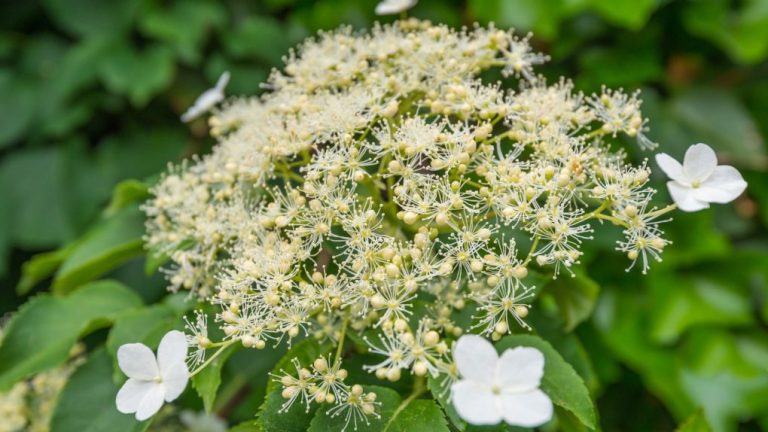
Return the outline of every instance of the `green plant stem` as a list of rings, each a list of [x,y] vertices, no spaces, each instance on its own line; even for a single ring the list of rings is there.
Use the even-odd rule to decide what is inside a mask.
[[[189,374],[189,378],[193,377],[200,372],[212,362],[216,358],[228,347],[236,341],[231,340],[229,341],[222,342],[218,343],[221,344],[218,350],[203,363],[197,368]]]
[[[426,389],[425,376],[416,376],[414,380],[414,384],[413,389],[410,395],[404,400],[400,403],[385,426],[382,432],[386,432],[400,413],[405,410],[410,403],[425,393]]]

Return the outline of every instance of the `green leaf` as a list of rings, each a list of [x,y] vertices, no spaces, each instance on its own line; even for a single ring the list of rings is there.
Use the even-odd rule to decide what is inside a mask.
[[[175,71],[175,67],[172,52],[162,45],[153,45],[140,51],[127,44],[119,44],[103,58],[99,69],[100,75],[104,83],[111,91],[128,96],[135,106],[144,106],[151,98],[170,83]]]
[[[23,79],[18,75],[2,72],[0,76],[0,112],[4,113],[0,118],[0,149],[21,138],[34,119],[36,104],[38,96],[37,87],[31,80]]]
[[[69,379],[60,395],[51,420],[51,430],[58,432],[99,432],[103,431],[118,432],[136,432],[145,430],[150,422],[140,423],[133,416],[120,413],[115,407],[115,398],[119,388],[111,380],[112,365],[108,356],[102,348],[92,353],[86,363],[79,367]]]
[[[231,31],[224,33],[224,45],[227,51],[234,57],[254,57],[270,64],[279,64],[283,55],[288,51],[293,41],[285,37],[285,31],[278,21],[270,17],[265,16],[251,15]]]
[[[390,423],[401,402],[400,394],[386,387],[372,386],[365,386],[365,392],[374,392],[377,396],[376,401],[380,403],[378,406],[378,412],[381,418],[367,417],[368,423],[358,421],[356,430],[359,432],[383,432],[389,430],[393,430]],[[308,432],[322,432],[334,430],[341,430],[346,425],[345,415],[338,415],[332,418],[328,411],[332,406],[326,406],[318,410],[311,422]],[[350,423],[347,429],[353,429],[353,423]]]
[[[57,293],[66,293],[76,288],[83,283],[96,278],[117,267],[121,264],[143,252],[144,215],[137,206],[132,206],[122,210],[110,217],[104,220],[85,235],[73,248],[56,273],[52,286],[52,290]]]
[[[321,344],[316,340],[312,338],[308,338],[293,344],[291,348],[277,363],[271,372],[276,375],[284,373],[296,374],[296,370],[292,363],[294,358],[297,359],[302,366],[309,366],[316,358],[329,352],[332,347],[326,343]],[[280,383],[270,379],[267,384],[266,394],[270,394],[281,387]]]
[[[729,159],[741,165],[761,167],[760,163],[765,163],[767,157],[764,142],[754,121],[749,112],[739,100],[731,93],[723,90],[710,88],[700,88],[691,90],[681,94],[670,101],[670,109],[680,123],[689,128],[697,139],[710,145]]]
[[[580,376],[574,370],[549,343],[538,337],[530,335],[511,335],[505,337],[495,345],[499,352],[519,346],[527,346],[536,348],[543,352],[545,358],[544,375],[540,388],[552,399],[553,403],[573,413],[583,424],[591,429],[595,429],[597,424],[594,406],[588,390]]]
[[[311,404],[308,410],[304,402],[299,397],[291,407],[283,412],[281,412],[283,404],[287,401],[281,396],[282,388],[276,388],[266,395],[264,403],[260,407],[258,415],[258,422],[264,431],[303,432],[308,431],[314,414],[317,409],[317,403]]]
[[[660,0],[590,0],[591,7],[598,12],[607,20],[615,24],[636,30],[641,28],[647,22],[652,12],[659,6]]]
[[[565,324],[565,330],[569,332],[574,330],[578,325],[589,317],[594,309],[595,303],[599,293],[599,287],[596,283],[581,272],[576,272],[574,277],[563,277],[553,280],[545,287],[553,296],[558,306],[560,314]]]
[[[192,378],[192,384],[195,389],[203,401],[206,412],[211,413],[218,389],[221,383],[221,373],[224,366],[229,358],[236,350],[240,348],[241,344],[235,344],[227,347],[199,373]]]
[[[494,0],[470,0],[468,5],[470,13],[481,22],[494,22],[502,28],[511,27],[524,31],[535,31],[537,36],[546,39],[550,39],[557,35],[559,23],[567,9],[563,7],[563,0],[520,0],[516,1]]]
[[[72,252],[74,244],[72,244],[67,247],[62,248],[54,251],[38,254],[33,257],[22,265],[22,275],[17,285],[16,290],[19,295],[25,295],[38,283],[54,274],[64,261]]]
[[[139,7],[142,2],[131,0],[112,0],[108,1],[94,0],[45,0],[43,3],[49,15],[57,25],[76,36],[88,36],[101,37],[112,36],[127,32]]]
[[[676,432],[712,432],[712,429],[709,424],[706,418],[702,409],[698,409],[698,410],[682,423],[676,430]]]
[[[394,419],[385,430],[392,432],[450,432],[446,418],[439,406],[433,400],[424,399],[411,401]]]
[[[706,0],[708,1],[687,2],[683,11],[683,23],[686,29],[693,34],[706,38],[722,47],[732,58],[743,63],[754,63],[768,57],[768,2],[761,0],[754,0],[735,3],[725,0]],[[733,5],[737,5],[738,10],[733,10]]]
[[[181,2],[174,2],[170,6],[164,3],[153,3],[150,10],[143,14],[139,23],[139,27],[144,34],[166,43],[173,47],[179,57],[188,62],[195,63],[200,60],[202,52],[202,46],[208,34],[215,27],[220,27],[226,20],[225,8],[221,4],[197,0],[188,0]]]
[[[106,326],[122,313],[141,305],[141,300],[132,290],[116,282],[110,281],[100,281],[87,285],[67,297],[57,297],[49,295],[40,295],[22,306],[9,322],[5,330],[5,335],[0,346],[0,391],[6,391],[17,381],[28,377],[38,372],[57,366],[67,360],[70,350],[80,337],[98,328]]]
[[[692,327],[704,324],[730,325],[734,326],[747,325],[753,322],[752,313],[752,304],[746,291],[740,290],[738,285],[697,276],[679,277],[675,275],[656,272],[650,276],[646,284],[652,294],[654,313],[650,316],[651,324],[649,331],[652,338],[659,343],[671,343],[677,340],[683,332]]]
[[[258,420],[249,420],[238,424],[231,428],[230,428],[228,432],[264,432],[264,428]]]
[[[111,216],[131,204],[147,199],[150,195],[149,188],[144,182],[133,179],[129,179],[118,183],[113,190],[111,201],[105,211],[105,216]]]
[[[448,398],[450,394],[450,387],[446,388],[440,385],[439,379],[434,378],[430,375],[427,379],[427,385],[433,397],[440,405],[455,428],[462,432],[467,428],[467,423],[460,418],[453,405]]]

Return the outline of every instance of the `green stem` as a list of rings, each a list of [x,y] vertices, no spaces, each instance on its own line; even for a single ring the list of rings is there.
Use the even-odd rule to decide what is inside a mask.
[[[216,358],[221,354],[224,350],[235,342],[234,340],[229,340],[231,341],[222,342],[219,349],[203,363],[197,368],[189,374],[189,378],[193,377],[200,372],[212,362]]]
[[[412,392],[406,399],[402,401],[396,409],[383,429],[383,432],[386,432],[389,428],[394,422],[398,415],[407,408],[410,403],[425,393],[426,389],[425,378],[422,376],[416,376],[414,379],[414,386]]]
[[[337,349],[335,355],[334,361],[334,365],[337,365],[341,360],[341,355],[343,348],[346,335],[346,330],[348,325],[349,319],[349,314],[347,313],[344,318],[342,325],[341,332],[338,343]]]

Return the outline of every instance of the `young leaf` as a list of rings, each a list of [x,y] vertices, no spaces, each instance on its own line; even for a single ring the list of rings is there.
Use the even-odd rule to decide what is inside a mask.
[[[137,432],[145,430],[150,422],[140,423],[133,416],[120,413],[115,407],[115,398],[119,388],[111,380],[112,365],[108,356],[104,349],[99,349],[92,353],[86,363],[79,367],[69,379],[60,395],[51,420],[51,430],[61,432],[98,432],[102,431],[119,432]]]
[[[144,217],[137,205],[123,209],[104,221],[93,229],[76,245],[60,267],[53,281],[52,290],[56,293],[65,293],[77,288],[80,284],[96,278],[115,268],[126,261],[142,253],[143,247]]]
[[[545,356],[544,376],[540,388],[552,399],[553,403],[573,413],[583,424],[591,429],[596,429],[596,416],[594,406],[588,390],[580,376],[575,371],[548,342],[536,336],[528,335],[511,335],[505,337],[495,345],[499,352],[519,346],[529,346],[539,349]]]
[[[206,412],[210,413],[213,407],[218,389],[221,383],[221,372],[229,357],[242,345],[236,344],[229,346],[210,363],[199,373],[192,378],[192,384],[195,389],[203,401]]]
[[[116,282],[110,281],[100,281],[85,286],[68,297],[56,297],[49,295],[40,295],[21,307],[9,322],[5,330],[5,335],[0,346],[0,392],[9,390],[14,383],[41,371],[57,366],[67,360],[70,350],[80,336],[110,323],[120,314],[141,305],[141,300],[132,290]]]
[[[109,205],[105,210],[105,215],[109,216],[113,215],[124,208],[138,201],[142,201],[150,196],[148,185],[143,182],[135,179],[129,179],[121,182],[115,186]]]
[[[25,295],[37,284],[55,273],[56,271],[71,253],[76,242],[66,247],[49,252],[38,254],[33,257],[22,265],[22,275],[15,289],[19,295]]]

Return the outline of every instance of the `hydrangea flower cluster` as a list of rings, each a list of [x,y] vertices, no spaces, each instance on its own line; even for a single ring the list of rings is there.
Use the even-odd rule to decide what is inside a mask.
[[[210,342],[204,314],[188,326],[192,366],[206,365],[206,349],[237,343],[256,348],[305,335],[338,344],[336,358],[318,358],[313,365],[296,365],[296,373],[279,376],[287,406],[297,400],[333,403],[354,422],[375,414],[375,401],[357,384],[346,384],[339,354],[347,331],[363,335],[372,352],[383,356],[382,362],[366,367],[379,378],[397,381],[403,372],[458,380],[459,374],[451,353],[451,341],[472,329],[496,339],[525,324],[534,290],[532,273],[571,274],[594,230],[618,227],[625,235],[616,247],[644,272],[668,244],[659,225],[674,206],[655,208],[646,164],[631,165],[614,140],[619,134],[635,139],[643,149],[652,148],[638,95],[607,89],[596,95],[581,95],[566,78],[550,84],[533,69],[548,58],[532,49],[528,38],[492,26],[458,30],[412,18],[374,27],[367,35],[345,28],[321,34],[288,54],[284,71],[272,71],[264,96],[229,100],[208,119],[212,135],[219,141],[211,153],[171,169],[153,190],[154,196],[145,206],[148,222],[147,244],[154,252],[168,255],[173,264],[166,270],[172,290],[184,289],[221,308],[215,320],[227,336],[223,342]],[[515,91],[481,77],[491,69],[518,83]],[[454,317],[471,302],[478,308],[472,325],[459,325]],[[195,116],[213,104],[196,103]],[[222,95],[224,78],[213,92]]]

